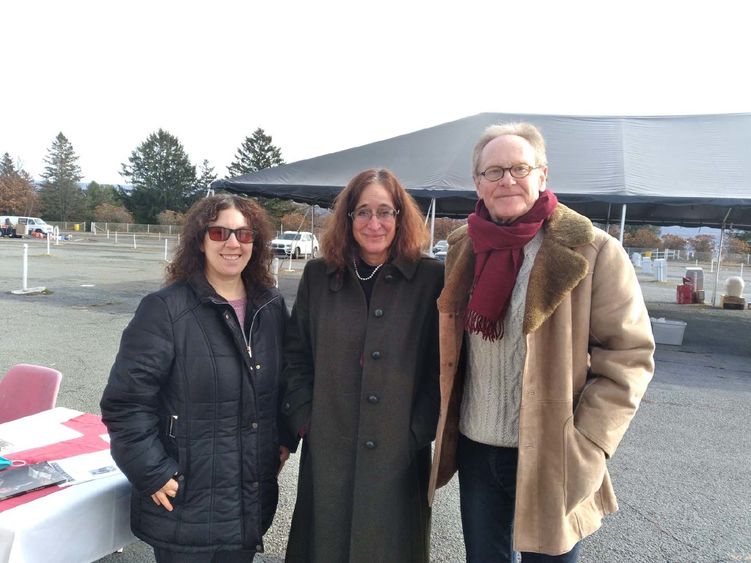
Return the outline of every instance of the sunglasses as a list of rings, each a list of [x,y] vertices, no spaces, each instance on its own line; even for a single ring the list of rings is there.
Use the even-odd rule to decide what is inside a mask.
[[[227,241],[232,234],[234,234],[236,239],[239,243],[248,244],[254,242],[254,233],[252,229],[247,228],[231,229],[219,226],[211,226],[206,228],[206,232],[212,241],[221,242]]]

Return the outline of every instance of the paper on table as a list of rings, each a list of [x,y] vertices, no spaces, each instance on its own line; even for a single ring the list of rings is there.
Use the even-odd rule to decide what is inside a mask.
[[[10,453],[18,452],[41,447],[79,437],[84,434],[63,425],[62,422],[71,418],[70,416],[56,424],[50,424],[50,420],[32,416],[11,421],[0,425],[0,454],[4,455]]]
[[[66,486],[73,485],[93,480],[120,474],[121,472],[112,458],[109,449],[95,452],[84,454],[50,462],[53,466],[67,475],[70,479],[60,486]]]

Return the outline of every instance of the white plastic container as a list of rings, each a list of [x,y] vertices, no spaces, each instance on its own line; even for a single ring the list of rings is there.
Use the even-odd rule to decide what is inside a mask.
[[[687,322],[682,321],[651,318],[652,330],[656,344],[664,344],[681,346]]]

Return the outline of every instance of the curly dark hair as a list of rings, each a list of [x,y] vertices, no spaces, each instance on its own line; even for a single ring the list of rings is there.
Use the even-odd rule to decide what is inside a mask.
[[[253,199],[231,194],[219,194],[202,199],[194,204],[188,211],[178,247],[173,260],[166,268],[166,284],[187,280],[197,272],[204,272],[206,264],[205,256],[201,248],[208,224],[215,221],[222,210],[234,208],[241,212],[254,232],[253,250],[250,261],[242,272],[241,276],[246,287],[261,287],[266,288],[275,286],[270,270],[272,255],[269,242],[274,238],[270,219],[266,211]]]
[[[400,211],[396,219],[396,234],[390,250],[390,258],[402,257],[415,262],[421,257],[422,251],[429,239],[429,234],[419,207],[392,172],[386,169],[368,169],[359,173],[351,180],[343,191],[339,193],[334,202],[334,212],[328,219],[321,243],[322,251],[325,261],[340,268],[346,267],[358,247],[352,231],[352,223],[348,214],[354,210],[363,191],[372,184],[377,183],[384,187],[391,195],[395,208]]]

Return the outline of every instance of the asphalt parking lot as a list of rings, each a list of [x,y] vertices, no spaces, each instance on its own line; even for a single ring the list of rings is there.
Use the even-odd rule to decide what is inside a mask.
[[[650,315],[687,322],[682,346],[657,345],[655,378],[630,429],[609,465],[621,511],[606,520],[601,531],[584,541],[581,562],[690,562],[751,561],[751,437],[749,422],[751,398],[751,311],[728,311],[705,305],[675,305],[675,288],[686,264],[670,266],[668,282],[656,282],[649,276],[639,276]],[[161,286],[165,262],[163,239],[142,240],[134,250],[130,241],[114,245],[112,240],[84,236],[54,247],[47,256],[45,241],[0,239],[0,374],[17,362],[51,365],[64,372],[58,405],[98,413],[98,402],[119,343],[120,335],[143,295]],[[434,510],[432,560],[438,562],[464,561],[456,479],[439,492]],[[255,561],[281,562],[293,507],[297,474],[294,455],[281,474],[281,496],[277,517],[266,537],[266,552]],[[284,260],[280,267],[280,289],[291,306],[304,262]],[[108,563],[153,562],[150,548],[139,542],[100,561]],[[10,292],[21,287],[21,255],[23,242],[29,243],[29,287],[46,286],[46,294],[15,295]],[[714,274],[705,273],[705,289],[709,300],[713,292]],[[740,273],[730,268],[720,278]]]

